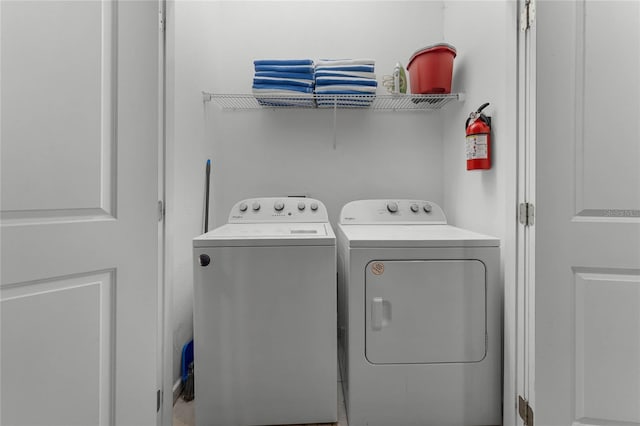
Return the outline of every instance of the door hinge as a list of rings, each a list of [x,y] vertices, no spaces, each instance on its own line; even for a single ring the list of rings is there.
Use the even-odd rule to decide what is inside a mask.
[[[534,415],[533,410],[529,404],[529,402],[520,396],[518,398],[518,410],[520,418],[523,420],[524,426],[534,426]]]
[[[166,23],[165,19],[164,12],[163,10],[159,10],[159,28],[160,32],[164,32],[166,27]]]
[[[520,19],[520,28],[522,32],[525,32],[532,27],[535,20],[535,5],[534,0],[525,0],[524,6],[521,12]]]
[[[165,209],[164,204],[162,200],[159,200],[158,203],[157,207],[158,209],[158,222],[161,222],[164,218],[165,213]]]
[[[525,202],[519,204],[519,212],[518,214],[520,223],[526,226],[532,226],[534,223],[535,211],[534,204]]]
[[[162,392],[159,388],[157,391],[157,412],[159,412],[162,405]]]

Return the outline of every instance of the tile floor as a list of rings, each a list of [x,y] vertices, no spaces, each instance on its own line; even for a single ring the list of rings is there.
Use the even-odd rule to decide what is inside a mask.
[[[194,405],[194,401],[187,402],[180,398],[179,398],[174,405],[173,414],[173,426],[195,426]],[[306,425],[309,426],[348,426],[346,412],[342,388],[342,384],[339,380],[337,384],[338,392],[338,422],[334,423],[318,425]]]

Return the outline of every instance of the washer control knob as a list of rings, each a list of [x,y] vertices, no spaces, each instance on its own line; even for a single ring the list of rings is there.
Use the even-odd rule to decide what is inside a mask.
[[[423,210],[427,213],[431,213],[432,209],[432,206],[430,204],[426,204],[423,206]]]
[[[396,213],[398,210],[398,206],[396,202],[388,202],[387,205],[387,210],[391,213]]]
[[[303,211],[305,210],[306,206],[304,202],[299,202],[298,205],[298,209],[299,211]]]
[[[274,204],[274,209],[279,212],[280,210],[281,212],[284,208],[284,203],[281,201],[276,201]]]
[[[252,207],[253,210],[255,211],[259,211],[261,206],[260,207],[260,203],[256,201],[257,202],[253,202]]]
[[[419,205],[414,203],[410,205],[410,210],[415,213],[417,213],[419,210]]]
[[[317,211],[318,209],[318,204],[316,202],[312,202],[310,205],[310,209],[313,211]]]
[[[242,203],[239,205],[239,209],[242,213],[243,212],[247,211],[248,207],[246,203]]]

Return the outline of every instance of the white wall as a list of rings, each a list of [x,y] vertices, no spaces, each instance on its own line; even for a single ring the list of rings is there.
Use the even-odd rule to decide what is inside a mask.
[[[504,1],[450,1],[445,3],[444,25],[445,39],[457,47],[458,55],[455,60],[454,89],[466,94],[464,107],[446,113],[443,139],[444,145],[444,186],[445,210],[452,224],[501,237],[505,235],[505,188],[511,157],[512,150],[505,148],[516,144],[515,135],[509,132],[514,120],[513,107],[508,101],[507,90],[511,89],[509,95],[515,95],[515,78],[512,88],[508,87],[507,70],[507,56],[509,44],[517,42],[514,38],[508,40],[506,32],[507,8]],[[485,102],[491,102],[484,112],[492,117],[492,169],[467,171],[465,156],[465,122],[469,114]],[[515,67],[515,56],[512,60]]]
[[[336,131],[337,147],[333,149],[333,112],[325,110],[295,110],[223,111],[213,104],[203,104],[200,92],[204,90],[219,93],[250,93],[254,58],[284,58],[369,57],[375,59],[378,80],[390,73],[398,60],[405,66],[414,50],[443,39],[443,9],[440,1],[177,1],[167,23],[174,51],[168,85],[173,89],[172,121],[168,130],[167,201],[167,278],[173,290],[174,379],[178,378],[181,346],[192,336],[192,282],[191,239],[202,231],[204,168],[207,157],[212,159],[212,226],[223,224],[233,203],[245,197],[305,194],[322,200],[327,206],[334,224],[341,206],[348,201],[361,198],[424,198],[440,204],[444,203],[442,123],[448,110],[433,113],[417,112],[395,113],[363,111],[338,111]]]
[[[516,2],[507,1],[446,1],[444,12],[444,35],[446,40],[456,46],[459,55],[455,58],[453,88],[466,94],[464,106],[446,113],[443,134],[443,148],[444,156],[443,179],[444,209],[451,224],[501,238],[501,275],[504,286],[504,330],[503,335],[505,350],[504,366],[505,384],[504,424],[515,424],[515,416],[513,395],[515,391],[515,257],[516,237],[517,83],[516,76],[518,28]],[[484,112],[492,117],[492,169],[466,171],[465,142],[465,122],[469,114],[485,102],[491,102]]]
[[[368,111],[340,111],[337,118],[337,150],[333,149],[333,112],[329,110],[232,112],[220,111],[214,104],[205,107],[205,136],[211,145],[210,154],[214,162],[214,223],[220,224],[226,221],[230,207],[241,198],[264,195],[305,194],[325,201],[332,219],[336,218],[342,205],[355,198],[378,197],[422,197],[438,202],[442,199],[441,174],[441,128],[438,114],[406,114],[372,113]],[[253,72],[252,59],[268,57],[368,57],[376,59],[378,79],[391,72],[396,61],[405,64],[415,49],[442,38],[442,8],[439,2],[324,2],[299,2],[217,2],[207,8],[209,24],[204,47],[217,60],[202,87],[213,92],[245,93],[249,91]],[[224,38],[226,43],[211,43]]]

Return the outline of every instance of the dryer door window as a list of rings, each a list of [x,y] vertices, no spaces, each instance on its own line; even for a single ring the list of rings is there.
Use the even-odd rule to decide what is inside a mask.
[[[376,260],[367,264],[365,273],[366,279],[365,301],[366,307],[366,356],[370,363],[378,364],[421,363],[465,363],[482,361],[486,353],[486,272],[484,263],[478,260],[414,260],[410,261]]]

